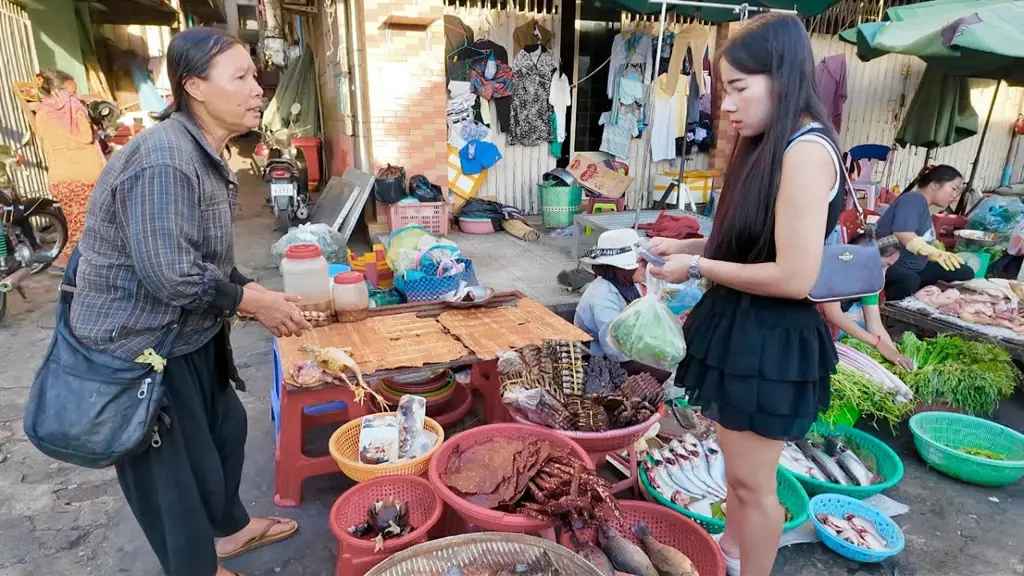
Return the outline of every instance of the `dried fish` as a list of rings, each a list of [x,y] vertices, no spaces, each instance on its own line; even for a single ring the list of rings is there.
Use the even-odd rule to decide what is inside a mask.
[[[607,412],[601,404],[599,397],[593,396],[568,396],[563,404],[571,415],[574,430],[584,432],[603,432],[612,428]]]

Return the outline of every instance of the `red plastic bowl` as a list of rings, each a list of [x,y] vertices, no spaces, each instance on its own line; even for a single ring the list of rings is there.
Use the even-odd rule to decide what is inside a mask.
[[[467,522],[484,530],[516,533],[535,534],[551,528],[551,524],[527,515],[506,513],[473,504],[459,496],[449,489],[439,477],[456,447],[464,448],[495,438],[505,438],[519,436],[529,436],[548,441],[554,445],[563,446],[589,467],[594,468],[587,453],[577,444],[554,431],[541,427],[507,423],[481,426],[467,430],[447,439],[435,453],[431,461],[429,472],[430,481],[439,496],[457,513]]]
[[[369,555],[378,554],[389,555],[426,541],[428,534],[438,522],[443,512],[443,504],[430,482],[421,477],[409,476],[387,476],[356,484],[341,495],[331,508],[329,519],[330,528],[346,551],[355,551]],[[348,533],[348,527],[365,522],[367,509],[375,502],[392,496],[408,503],[410,524],[414,527],[413,531],[402,537],[385,540],[383,550],[375,552],[375,540],[356,538]]]
[[[442,406],[443,410],[435,408],[433,411],[428,406],[427,416],[434,419],[441,427],[449,427],[461,421],[472,408],[473,398],[471,393],[466,385],[459,382],[455,382],[454,392],[446,405]]]
[[[719,546],[705,530],[696,523],[683,515],[659,504],[629,500],[619,500],[624,522],[618,529],[620,533],[634,543],[639,544],[638,540],[632,535],[632,527],[642,521],[647,525],[652,536],[660,543],[675,548],[686,555],[694,565],[701,576],[726,576],[726,568]],[[581,539],[596,544],[597,536],[595,530],[588,530],[577,534]],[[562,535],[560,544],[572,550],[569,534]]]
[[[590,454],[607,454],[620,451],[632,445],[638,440],[656,423],[661,419],[664,411],[663,405],[659,411],[643,422],[630,427],[604,432],[580,432],[557,430],[552,430],[574,441]],[[522,424],[548,429],[527,419],[510,408],[510,413],[516,421]]]

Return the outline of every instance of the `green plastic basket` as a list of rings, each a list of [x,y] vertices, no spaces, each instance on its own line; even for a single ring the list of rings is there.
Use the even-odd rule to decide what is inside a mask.
[[[833,434],[840,437],[846,444],[855,444],[860,448],[873,456],[875,460],[874,471],[882,478],[881,482],[867,486],[845,486],[808,477],[798,473],[792,473],[810,496],[828,493],[840,494],[858,499],[865,499],[897,485],[904,477],[904,466],[900,458],[887,444],[867,433],[847,425],[837,425],[833,427],[823,422],[817,422],[811,430],[823,435]]]
[[[784,524],[783,531],[789,531],[802,525],[808,520],[809,514],[808,510],[809,500],[808,495],[791,473],[780,467],[777,472],[778,497],[780,502],[792,515],[792,519]],[[697,514],[685,508],[678,506],[667,499],[659,493],[652,489],[645,470],[641,468],[639,472],[639,476],[644,493],[651,499],[660,504],[670,508],[690,518],[699,524],[710,534],[718,534],[724,531],[726,522],[718,519]]]
[[[855,426],[861,415],[860,411],[853,404],[848,404],[846,405],[841,405],[833,421],[829,422],[821,417],[820,413],[818,417],[818,423],[824,423],[834,426],[838,425]]]
[[[909,424],[917,451],[929,466],[956,479],[969,483],[985,486],[1005,486],[1016,482],[1024,476],[1024,435],[1004,426],[981,418],[953,413],[936,411],[919,413],[911,418]],[[1005,457],[1005,460],[992,460],[964,453],[959,450],[972,448],[986,450]]]
[[[547,228],[564,228],[573,224],[573,219],[576,214],[580,213],[582,201],[582,187],[577,184],[570,187],[558,182],[543,182],[539,186],[543,224]]]

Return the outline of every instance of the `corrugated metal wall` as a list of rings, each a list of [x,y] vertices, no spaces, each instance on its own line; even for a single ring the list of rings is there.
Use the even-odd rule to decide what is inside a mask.
[[[915,57],[890,55],[865,63],[856,58],[854,47],[844,43],[834,36],[812,35],[812,44],[817,58],[840,53],[847,55],[847,75],[848,99],[844,107],[843,125],[840,135],[842,146],[847,149],[857,144],[872,143],[891,145],[905,113],[900,107],[901,94],[905,93],[904,104],[909,105],[925,68],[924,63]],[[1024,90],[1003,85],[1000,89],[975,180],[975,188],[988,191],[999,184],[1011,142],[1012,128],[1024,101]],[[909,147],[894,150],[888,166],[879,168],[875,177],[885,184],[905,187],[925,164],[926,149]],[[933,151],[929,163],[953,165],[968,177],[981,136],[975,136],[952,146]],[[972,102],[981,119],[982,125],[992,103],[995,81],[975,80],[972,84]],[[1024,158],[1020,158],[1014,179],[1020,183]]]
[[[517,207],[527,213],[534,214],[540,212],[538,185],[544,173],[556,167],[556,160],[550,153],[549,146],[508,146],[506,135],[492,131],[495,136],[493,140],[501,152],[503,159],[489,170],[485,182],[477,195],[496,197],[499,202]],[[488,29],[490,39],[508,49],[510,59],[515,57],[512,51],[512,33],[516,27],[534,18],[554,35],[552,50],[556,57],[560,51],[560,37],[561,19],[558,13],[528,12],[513,12],[502,10],[461,6],[447,6],[444,12],[457,16],[467,25],[474,29],[478,40]],[[562,69],[571,72],[572,62],[562,63]]]
[[[25,169],[15,171],[15,181],[21,194],[27,197],[47,196],[46,170],[42,152],[31,134],[31,130],[18,102],[13,87],[14,82],[33,81],[38,66],[30,20],[22,7],[7,0],[0,0],[0,142],[16,148],[27,140],[26,145],[19,150],[26,158]]]

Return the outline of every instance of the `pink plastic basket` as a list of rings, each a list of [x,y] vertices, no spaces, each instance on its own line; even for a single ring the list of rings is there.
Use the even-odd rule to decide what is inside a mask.
[[[726,568],[719,547],[709,534],[696,523],[681,514],[663,506],[646,502],[627,500],[619,500],[624,522],[617,528],[622,535],[635,543],[640,544],[632,533],[632,528],[641,521],[645,523],[654,539],[662,544],[673,547],[687,556],[694,565],[701,576],[726,576]],[[576,534],[582,540],[596,544],[596,533],[591,529]],[[572,550],[570,535],[565,532],[561,538],[561,544]]]
[[[445,237],[449,232],[449,206],[447,202],[411,202],[409,203],[397,203],[388,205],[388,222],[390,230],[394,231],[410,224],[418,224],[432,234]]]
[[[603,432],[580,432],[557,430],[553,431],[572,440],[590,454],[606,454],[620,451],[632,445],[638,440],[656,423],[661,419],[664,409],[663,405],[659,411],[643,422],[631,427]],[[547,428],[532,422],[511,409],[509,411],[515,420],[521,424],[547,429]]]
[[[378,554],[386,556],[426,541],[428,534],[438,522],[443,512],[443,503],[429,481],[421,477],[409,476],[387,476],[354,485],[341,495],[332,506],[329,518],[330,528],[344,550],[350,554],[354,552],[368,556]],[[347,532],[349,527],[365,521],[367,509],[375,502],[392,496],[409,504],[409,522],[415,529],[405,536],[384,541],[384,550],[374,553],[376,543],[372,540],[358,539]]]
[[[448,439],[437,451],[432,459],[429,471],[430,481],[440,497],[460,516],[467,522],[484,530],[516,533],[537,534],[552,527],[550,523],[526,515],[506,513],[485,508],[471,503],[451,491],[439,477],[456,447],[462,448],[495,438],[504,438],[518,436],[531,436],[568,449],[583,462],[592,467],[590,459],[585,451],[577,444],[554,431],[545,428],[506,423],[481,426],[467,430]]]

